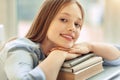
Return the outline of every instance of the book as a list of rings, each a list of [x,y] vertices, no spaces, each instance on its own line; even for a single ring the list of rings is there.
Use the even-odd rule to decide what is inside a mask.
[[[84,61],[96,55],[92,53],[88,53],[90,54],[86,54],[82,56],[80,56],[71,60],[65,61],[62,66],[63,67],[70,67],[75,66],[75,65]]]
[[[102,57],[96,56],[94,56],[90,58],[74,66],[69,68],[63,67],[62,66],[61,70],[67,72],[72,72],[73,73],[85,68],[90,67],[88,66],[94,65],[94,64],[102,61]]]
[[[57,80],[85,80],[91,77],[96,75],[97,74],[103,71],[104,70],[102,65],[103,61],[99,61],[101,62],[95,63],[95,64],[85,68],[74,73],[70,72],[60,71],[58,75]]]

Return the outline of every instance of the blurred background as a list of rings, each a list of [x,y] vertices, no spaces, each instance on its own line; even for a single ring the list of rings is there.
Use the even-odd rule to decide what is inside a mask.
[[[81,32],[80,37],[78,40],[78,42],[83,41],[100,42],[114,43],[119,44],[120,42],[120,4],[120,0],[79,0],[83,7],[85,12],[85,20],[82,31]],[[29,29],[35,17],[35,16],[39,10],[40,6],[43,1],[44,0],[0,0],[0,43],[1,43],[7,40],[12,37],[18,36],[19,37],[24,37]]]

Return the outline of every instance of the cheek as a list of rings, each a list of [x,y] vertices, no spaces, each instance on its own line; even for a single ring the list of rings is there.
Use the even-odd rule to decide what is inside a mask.
[[[56,28],[50,28],[47,33],[47,35],[48,39],[52,40],[52,41],[57,39],[55,38],[58,38],[60,34],[60,30],[59,30]]]
[[[76,33],[76,41],[80,36],[80,31],[79,31],[77,32]]]

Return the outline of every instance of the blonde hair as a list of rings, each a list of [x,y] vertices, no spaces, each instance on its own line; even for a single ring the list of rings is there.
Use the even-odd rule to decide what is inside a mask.
[[[76,0],[45,0],[41,7],[41,8],[38,14],[31,27],[26,36],[27,38],[35,42],[41,43],[44,39],[45,37],[50,24],[58,12],[62,7],[63,6],[66,4],[73,2],[77,4],[79,7],[81,11],[82,17],[83,20],[84,18],[84,12],[82,7],[78,1]]]

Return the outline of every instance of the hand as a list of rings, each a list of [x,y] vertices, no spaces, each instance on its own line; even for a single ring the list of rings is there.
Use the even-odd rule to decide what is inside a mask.
[[[62,54],[62,52],[65,56],[65,60],[67,60],[75,58],[81,55],[81,54],[70,53],[69,50],[71,49],[66,48],[68,49],[60,47],[55,47],[57,48],[54,48],[49,51],[54,52],[57,54],[58,53]]]
[[[84,54],[91,52],[91,47],[89,43],[85,42],[81,43],[72,45],[74,46],[68,51],[71,53]]]

